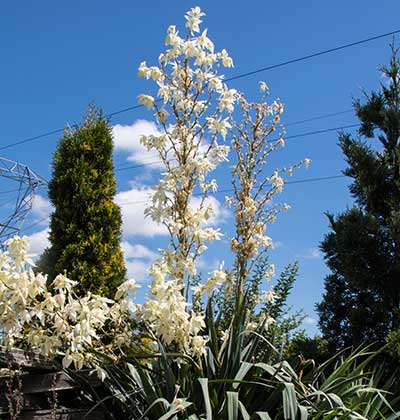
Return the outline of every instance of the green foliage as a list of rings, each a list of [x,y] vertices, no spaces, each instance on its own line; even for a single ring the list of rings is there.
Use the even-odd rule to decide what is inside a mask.
[[[305,336],[305,331],[300,328],[306,316],[302,310],[294,311],[292,307],[288,305],[287,300],[291,292],[298,275],[298,264],[297,262],[290,264],[283,269],[273,289],[277,296],[273,302],[266,302],[263,309],[264,312],[269,314],[275,321],[268,329],[266,338],[284,353],[285,347],[290,344],[291,340]]]
[[[325,336],[336,349],[368,342],[383,342],[392,325],[391,309],[392,305],[392,289],[388,287],[393,278],[394,261],[389,248],[393,246],[387,230],[383,228],[375,217],[357,208],[353,208],[335,218],[330,214],[332,232],[325,237],[321,247],[325,254],[325,259],[332,272],[325,280],[325,292],[323,301],[318,305],[318,311],[320,315],[320,326]]]
[[[358,100],[354,100],[354,109],[361,123],[360,138],[353,138],[348,134],[340,134],[340,146],[346,157],[349,167],[343,172],[354,180],[349,189],[357,206],[336,216],[328,214],[331,231],[323,240],[321,247],[331,274],[325,279],[325,293],[322,301],[317,307],[320,317],[320,327],[324,337],[328,339],[333,349],[337,349],[366,342],[384,344],[386,335],[392,331],[398,331],[400,327],[400,128],[400,68],[396,50],[392,47],[392,57],[389,66],[381,68],[384,81],[379,92],[365,93],[365,104]],[[374,138],[380,143],[379,148],[372,148],[367,140]]]
[[[297,262],[287,265],[279,276],[273,287],[276,298],[272,301],[262,299],[263,290],[266,286],[265,273],[269,267],[269,257],[264,255],[256,261],[254,269],[251,275],[245,281],[244,289],[247,296],[247,313],[249,317],[249,322],[255,324],[263,324],[265,318],[270,317],[275,321],[271,324],[266,326],[262,332],[263,336],[276,347],[282,350],[289,344],[292,339],[301,337],[306,334],[300,327],[306,317],[301,310],[294,312],[292,307],[288,305],[287,301],[296,280],[298,273],[298,266]],[[219,329],[217,333],[221,335],[225,331],[230,327],[235,311],[235,303],[236,297],[230,288],[224,288],[214,296],[214,300],[216,309],[219,314],[219,319],[218,323]],[[261,353],[267,350],[262,348],[262,343],[261,341],[259,351]],[[267,349],[268,347],[267,342],[264,342]],[[235,284],[235,278],[231,280]],[[233,277],[232,272],[229,276]]]
[[[38,264],[38,269],[49,274],[50,280],[65,270],[70,278],[79,281],[78,291],[81,295],[88,291],[102,295],[113,297],[114,292],[124,279],[125,271],[122,252],[120,248],[121,222],[120,208],[112,201],[116,191],[116,183],[114,178],[112,157],[113,145],[111,129],[107,120],[103,116],[101,111],[91,107],[83,124],[66,130],[53,157],[53,173],[49,188],[49,197],[55,209],[51,216],[50,231],[50,246],[43,254]]]
[[[369,368],[376,354],[368,349],[360,349],[347,356],[341,353],[331,357],[327,356],[326,341],[316,339],[314,343],[302,343],[302,349],[306,348],[309,356],[311,348],[328,360],[319,365],[303,359],[293,365],[286,359],[283,351],[276,348],[269,340],[261,315],[266,309],[279,320],[287,311],[286,300],[297,273],[297,265],[288,266],[280,276],[276,288],[281,294],[280,298],[260,309],[257,298],[267,260],[259,262],[252,278],[248,280],[243,294],[227,293],[209,299],[206,310],[206,329],[203,333],[209,338],[205,354],[198,360],[167,349],[158,341],[158,349],[152,352],[146,351],[128,355],[118,363],[101,354],[94,355],[107,373],[107,379],[100,390],[84,383],[86,391],[104,411],[110,419],[124,418],[146,420],[161,419],[212,420],[254,419],[269,420],[308,420],[336,419],[395,420],[400,412],[395,413],[399,403],[389,391],[393,382],[389,380],[379,389],[378,382],[382,380],[377,369]],[[285,347],[287,354],[291,348],[293,355],[302,352],[299,337],[297,347],[292,344]],[[251,322],[257,322],[255,330],[250,331],[248,327]],[[83,379],[74,372],[70,372],[79,382]],[[144,334],[142,340],[152,339]],[[223,329],[227,333],[221,336]]]
[[[294,337],[289,343],[285,350],[285,355],[287,359],[295,361],[294,363],[299,362],[308,364],[307,362],[311,361],[318,366],[322,365],[325,362],[331,357],[331,353],[329,350],[328,341],[319,336],[315,336],[314,338],[303,336],[298,337]]]
[[[207,333],[209,337],[207,352],[198,362],[180,354],[167,352],[160,343],[158,353],[132,355],[118,365],[102,356],[97,355],[109,375],[102,391],[88,388],[88,392],[92,394],[110,418],[124,418],[148,420],[159,419],[186,419],[190,420],[213,419],[223,420],[242,419],[297,420],[342,419],[395,420],[399,414],[393,409],[397,402],[389,391],[392,382],[388,381],[380,390],[376,385],[381,378],[377,372],[369,369],[370,363],[376,354],[366,349],[357,351],[346,357],[342,354],[335,355],[319,367],[311,367],[306,372],[303,365],[296,371],[272,345],[268,344],[268,350],[261,355],[257,350],[262,346],[266,348],[266,339],[261,336],[261,328],[254,332],[246,331],[248,294],[238,296],[238,303],[228,336],[222,341],[215,332],[219,329],[218,320],[213,317],[210,303],[207,309]]]

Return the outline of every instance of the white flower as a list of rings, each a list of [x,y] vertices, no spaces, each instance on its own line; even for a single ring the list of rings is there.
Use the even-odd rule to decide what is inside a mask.
[[[249,322],[246,327],[247,330],[250,331],[255,331],[257,329],[258,325],[256,322]]]
[[[159,83],[158,97],[162,98],[164,101],[164,103],[167,103],[170,98],[171,94],[171,88],[168,86],[161,83]]]
[[[159,120],[161,123],[165,123],[167,121],[169,114],[165,109],[166,108],[161,108],[157,113],[156,115]]]
[[[275,292],[271,289],[270,289],[266,292],[265,292],[263,296],[266,301],[270,303],[274,303],[277,297]]]
[[[275,266],[274,264],[270,264],[269,267],[268,271],[264,272],[266,273],[264,274],[267,280],[268,281],[272,280],[271,279],[275,274]]]
[[[206,353],[206,346],[208,339],[202,336],[194,336],[191,343],[191,353],[196,356],[198,357]]]
[[[228,129],[231,128],[231,124],[228,122],[228,118],[222,119],[217,119],[212,117],[208,117],[207,120],[208,126],[211,133],[214,134],[219,133],[224,138],[226,137]]]
[[[276,190],[277,192],[281,192],[283,190],[284,180],[279,176],[278,171],[275,171],[273,175],[270,177],[268,179]]]
[[[144,77],[148,79],[149,79],[150,75],[150,73],[149,69],[146,64],[146,61],[144,61],[140,63],[138,71],[138,77]]]
[[[121,284],[117,289],[115,296],[115,300],[119,300],[119,299],[128,295],[133,300],[136,294],[136,289],[141,287],[142,286],[138,285],[134,279],[130,279]]]
[[[307,170],[311,162],[311,159],[307,158],[305,158],[304,161],[304,163],[306,167]]]
[[[78,284],[78,283],[79,282],[68,279],[65,275],[61,274],[57,275],[52,284],[53,284],[54,288],[61,291],[65,290],[69,292],[73,289],[72,288]]]
[[[224,67],[233,67],[233,61],[231,57],[230,57],[225,49],[223,49],[218,55],[219,59],[221,60]]]
[[[205,29],[201,35],[202,36],[198,37],[198,41],[197,41],[200,46],[205,48],[208,50],[212,53],[214,52],[214,45],[212,41],[207,37],[207,29]]]
[[[170,27],[169,25],[167,32],[167,36],[165,40],[165,45],[171,45],[173,49],[172,52],[171,50],[173,56],[174,55],[176,50],[182,45],[183,41],[178,35],[178,31],[176,31],[176,27],[172,25]]]
[[[194,311],[193,313],[192,311],[190,322],[190,332],[192,335],[196,335],[206,326],[205,323],[204,316],[202,315],[195,315]]]
[[[153,80],[158,81],[163,79],[163,74],[161,70],[156,66],[153,66],[149,68],[150,76]]]
[[[25,264],[34,265],[31,259],[31,255],[28,255],[29,243],[27,236],[20,237],[17,235],[7,240],[5,243],[8,253],[14,260],[15,266],[21,266]]]
[[[91,375],[95,373],[96,373],[98,378],[99,378],[101,382],[104,382],[105,380],[108,376],[107,372],[102,368],[101,367],[96,365],[94,370],[93,370],[88,374]]]
[[[196,6],[186,13],[185,18],[187,20],[186,25],[187,29],[188,27],[191,33],[200,31],[199,26],[200,23],[202,22],[201,17],[205,15],[206,14],[201,11],[200,7]]]
[[[153,97],[149,95],[142,94],[138,96],[138,102],[143,105],[148,109],[150,109],[154,107],[154,99]]]
[[[237,91],[234,89],[228,89],[223,92],[220,96],[218,105],[218,109],[222,112],[225,110],[231,114],[234,110],[234,105],[236,98],[235,98]]]

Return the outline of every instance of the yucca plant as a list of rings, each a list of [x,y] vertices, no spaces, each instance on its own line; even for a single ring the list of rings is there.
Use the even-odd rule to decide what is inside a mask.
[[[218,316],[216,320],[209,302],[207,313],[209,340],[206,353],[199,362],[181,354],[167,352],[160,342],[160,353],[130,355],[117,366],[109,361],[104,356],[98,355],[108,375],[101,391],[87,388],[88,392],[102,405],[110,418],[143,419],[190,419],[194,420],[207,419],[268,419],[272,420],[321,419],[339,419],[396,420],[400,413],[393,408],[399,403],[390,392],[391,380],[387,381],[384,387],[378,388],[378,384],[381,380],[378,367],[374,367],[373,360],[377,353],[367,349],[358,349],[347,356],[343,353],[335,355],[321,366],[312,368],[304,375],[305,362],[298,371],[285,361],[271,343],[266,343],[260,331],[246,331],[246,294],[239,303],[237,312],[228,336],[223,341],[217,336]],[[257,359],[257,350],[261,342],[270,348],[270,352],[264,352],[262,360]],[[279,362],[270,362],[279,357]]]
[[[165,43],[168,49],[160,55],[158,66],[148,66],[145,61],[140,64],[139,75],[157,82],[158,100],[149,95],[139,95],[139,102],[155,112],[161,135],[141,136],[141,142],[149,150],[156,152],[165,169],[145,213],[154,221],[165,226],[169,233],[169,245],[149,269],[152,282],[149,296],[144,305],[134,311],[141,329],[144,351],[132,351],[123,358],[108,360],[104,355],[97,355],[97,362],[108,373],[103,388],[89,390],[112,418],[149,420],[158,419],[218,420],[255,419],[269,420],[342,419],[376,419],[395,415],[386,398],[386,391],[375,388],[375,375],[365,370],[372,355],[362,350],[340,361],[332,373],[324,375],[324,369],[316,369],[311,379],[306,381],[282,356],[269,340],[265,332],[273,321],[266,304],[280,298],[269,284],[276,269],[272,263],[262,270],[264,284],[255,290],[247,285],[260,260],[274,244],[266,234],[268,224],[274,222],[278,214],[291,208],[286,204],[276,205],[272,199],[284,186],[283,174],[291,175],[300,164],[309,165],[309,158],[294,165],[273,170],[268,177],[266,165],[271,154],[284,146],[284,130],[279,124],[284,105],[279,100],[269,101],[267,84],[260,82],[261,102],[248,102],[242,94],[227,87],[218,71],[223,67],[230,67],[234,64],[225,49],[217,52],[206,31],[200,33],[199,25],[204,14],[197,6],[185,15],[188,34],[182,39],[175,26],[169,26]],[[204,283],[196,282],[196,260],[212,241],[220,239],[222,233],[212,225],[213,209],[209,191],[217,189],[216,179],[209,179],[209,173],[228,158],[229,148],[230,154],[233,195],[226,199],[234,214],[235,231],[230,244],[236,262],[230,272],[222,267],[213,271]],[[229,305],[220,304],[218,289],[230,293]],[[230,149],[224,142],[229,134]]]

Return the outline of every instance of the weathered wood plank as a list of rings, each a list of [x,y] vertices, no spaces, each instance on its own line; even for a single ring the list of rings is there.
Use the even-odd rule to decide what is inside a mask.
[[[40,354],[36,352],[20,350],[21,349],[13,349],[9,351],[4,347],[0,345],[0,368],[17,368],[25,370],[47,371],[51,371],[60,370],[60,365],[53,360],[46,358]]]
[[[80,385],[63,372],[54,372],[56,373],[36,374],[24,375],[22,378],[22,389],[24,394],[36,394],[46,392],[69,390],[80,388]],[[88,372],[82,372],[82,375],[89,384],[93,386],[101,385],[101,382],[96,375],[89,375]]]
[[[72,390],[81,388],[80,384],[75,381],[65,373],[61,371],[62,372],[31,374],[25,374],[20,376],[19,379],[14,378],[13,383],[13,388],[18,387],[18,381],[21,380],[22,394],[37,394],[58,391]],[[81,374],[84,381],[92,386],[97,386],[101,385],[101,382],[96,375],[89,375],[89,371],[83,371]],[[5,393],[7,390],[7,382],[11,379],[7,377],[0,377],[0,392]]]

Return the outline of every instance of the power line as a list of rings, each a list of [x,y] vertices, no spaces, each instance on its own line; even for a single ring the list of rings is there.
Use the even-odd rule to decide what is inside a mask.
[[[330,117],[341,115],[352,112],[354,112],[354,110],[353,109],[349,109],[347,110],[341,111],[333,113],[330,113],[318,116],[305,119],[293,122],[285,123],[284,126],[285,127],[296,125],[313,121],[324,119]]]
[[[143,167],[150,166],[162,163],[162,161],[158,160],[156,161],[151,161],[151,162],[134,165],[123,167],[117,166],[114,170],[114,172],[119,172],[127,170],[139,168]]]
[[[336,47],[324,50],[314,53],[300,57],[286,61],[273,65],[265,67],[235,76],[226,80],[236,80],[240,78],[246,77],[266,71],[285,66],[291,64],[310,59],[316,57],[334,52],[351,47],[369,42],[389,36],[394,35],[400,33],[400,29],[394,31],[361,40],[346,44]]]
[[[330,128],[313,131],[302,133],[297,134],[290,136],[284,136],[284,140],[290,140],[303,137],[326,133],[346,129],[357,127],[362,124],[358,123],[356,124],[344,125]],[[150,166],[162,163],[161,159],[156,161],[151,161],[151,162],[121,167],[117,166],[115,169],[115,172],[118,172]],[[271,142],[279,140],[278,139],[274,139]]]
[[[313,178],[294,181],[285,181],[285,185],[290,185],[294,184],[314,182],[332,180],[347,177],[344,175],[332,175],[334,176],[319,177]],[[127,202],[123,203],[119,203],[118,206],[122,207],[126,206],[149,203],[149,200],[139,200],[137,201]],[[21,233],[30,230],[34,227],[42,223],[48,219],[48,215],[46,217],[20,230]],[[214,193],[209,195],[213,195],[233,192],[233,188],[228,188],[230,189],[225,189],[219,190]],[[199,193],[197,194],[193,194],[193,196],[198,196],[203,194]]]
[[[332,180],[347,177],[344,175],[332,175],[334,176],[319,177],[300,180],[294,181],[284,181],[284,185],[289,185],[303,183]],[[149,200],[140,200],[139,201],[135,201],[129,202],[121,203],[117,204],[122,207],[124,206],[149,203]],[[213,193],[210,193],[210,195],[214,195],[224,193],[229,193],[234,191],[233,187],[228,189],[225,189],[219,190]],[[199,196],[203,194],[201,193],[196,193],[192,195],[195,196]]]
[[[60,133],[64,131],[64,128],[60,129],[59,129],[47,132],[42,134],[12,143],[8,144],[4,146],[0,147],[0,150],[4,150],[15,146],[31,142],[48,136],[54,134]]]
[[[296,138],[304,137],[312,135],[320,134],[329,132],[342,130],[345,129],[357,127],[361,125],[360,123],[356,123],[358,124],[353,124],[340,126],[331,128],[313,131],[294,135],[290,136],[284,136],[284,140],[288,140]]]
[[[303,133],[297,134],[290,136],[285,137],[285,139],[291,139],[305,137],[311,135],[321,134],[334,131],[338,131],[338,130],[360,126],[360,124],[352,124],[350,125],[346,125],[314,131]],[[119,172],[127,170],[135,169],[162,163],[162,161],[158,160],[157,161],[153,161],[146,163],[138,164],[120,168],[116,167],[115,172]],[[328,179],[333,179],[336,177],[343,177],[341,176],[334,176],[332,177],[316,178],[311,180],[289,181],[285,183],[287,184],[298,183],[309,182]],[[231,192],[231,190],[228,191],[220,190],[219,193],[226,192]],[[1,193],[11,192],[15,190],[11,190],[9,191],[0,192]],[[44,219],[34,225],[41,223]],[[29,228],[25,228],[24,230]]]
[[[359,124],[353,124],[349,125],[339,126],[331,128],[303,133],[285,137],[286,140],[291,139],[304,137],[312,135],[321,134],[348,128],[353,128],[361,125]],[[162,161],[158,160],[146,163],[138,164],[120,168],[116,168],[114,172],[120,172],[122,171],[135,169],[158,164],[162,163]],[[319,181],[340,178],[344,175],[336,175],[338,176],[333,176],[316,178],[296,181],[290,181],[284,183],[286,184],[292,184]],[[132,203],[123,203],[120,205],[140,204],[148,201],[139,201]],[[227,192],[231,192],[233,190],[229,189],[230,190],[221,190],[217,193]],[[41,223],[44,219],[34,224],[34,226]],[[25,231],[26,229],[30,229],[32,226],[28,228],[23,229],[20,231]]]
[[[291,181],[285,182],[285,185],[293,184],[297,184],[310,182],[321,181],[336,179],[347,177],[344,175],[335,175],[333,176],[320,177],[314,178],[301,180]]]
[[[329,117],[336,116],[351,112],[354,110],[350,109],[333,113],[329,113],[297,121],[292,122],[287,124],[282,124],[286,127],[308,122],[318,120],[324,119]],[[134,169],[146,166],[150,166],[155,165],[162,162],[158,160],[156,161],[145,162],[141,164],[131,165],[124,164],[116,165],[115,172],[119,172],[131,169]],[[339,128],[332,128],[326,130],[328,131],[334,131],[338,129],[350,128],[354,125],[347,126],[342,126]],[[290,138],[294,138],[297,136],[301,137],[304,136],[314,134],[314,131],[309,134],[306,133],[293,136]],[[322,130],[315,133],[316,134],[326,131]],[[286,140],[289,137],[285,137]]]
[[[350,43],[342,45],[332,48],[320,51],[293,59],[289,60],[269,66],[261,68],[234,76],[225,80],[227,81],[231,81],[250,76],[256,74],[274,69],[296,63],[327,54],[348,48],[366,43],[400,33],[400,29],[389,32]],[[32,137],[25,139],[0,147],[0,151],[23,144],[31,142],[53,134],[57,134],[63,132],[64,128],[59,128],[61,129],[54,130]],[[123,113],[137,109],[142,108],[144,105],[137,105],[130,107],[112,112],[106,115],[106,117],[111,117]],[[161,100],[157,100],[158,103]]]
[[[287,140],[291,140],[297,138],[311,136],[318,134],[328,133],[334,131],[343,130],[349,128],[359,127],[362,124],[348,124],[350,125],[345,125],[313,131],[310,131],[305,133],[295,134],[291,136],[285,136],[284,139]],[[119,165],[115,167],[114,172],[120,172],[125,171],[133,169],[143,168],[147,166],[159,165],[163,161],[159,160],[155,160],[150,162],[135,164],[137,165],[123,166]],[[323,115],[306,120],[302,120],[305,122],[311,120],[325,118],[326,116],[337,115],[349,111],[341,111],[341,112]],[[297,123],[297,122],[291,124],[293,125]]]

